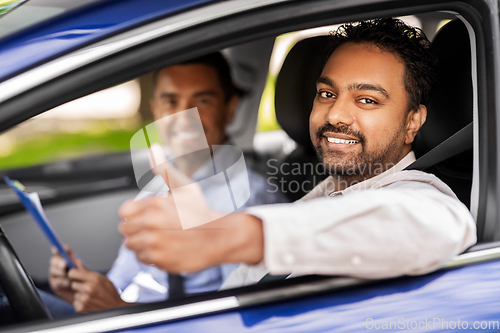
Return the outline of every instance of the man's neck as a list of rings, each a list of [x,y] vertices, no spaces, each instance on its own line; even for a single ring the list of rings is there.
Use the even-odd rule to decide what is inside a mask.
[[[189,154],[184,155],[176,158],[175,163],[176,168],[183,172],[186,176],[192,177],[195,172],[208,162],[211,157],[212,159],[215,152],[213,148],[222,145],[227,144],[228,140],[226,136],[223,141],[224,142],[212,144],[208,147],[210,147],[210,154],[200,151],[199,153]]]
[[[189,177],[190,177],[202,166],[206,163],[208,159],[204,158],[202,158],[206,156],[200,154],[200,156],[191,156],[187,155],[176,158],[175,164],[176,168],[180,170],[182,172]]]

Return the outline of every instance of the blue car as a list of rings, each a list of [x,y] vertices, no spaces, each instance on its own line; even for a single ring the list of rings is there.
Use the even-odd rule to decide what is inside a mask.
[[[413,25],[419,25],[432,42],[439,60],[440,82],[429,104],[429,116],[414,145],[417,156],[436,155],[422,169],[435,174],[450,186],[476,219],[478,243],[437,271],[426,275],[374,280],[315,275],[271,281],[240,288],[192,295],[184,298],[53,319],[38,294],[38,290],[49,290],[47,272],[51,253],[49,244],[8,186],[0,184],[0,286],[8,298],[15,321],[0,321],[1,332],[324,332],[403,331],[434,332],[462,330],[485,332],[500,332],[500,253],[499,168],[500,147],[496,132],[500,115],[500,38],[499,5],[496,1],[476,0],[307,0],[120,0],[90,0],[67,2],[52,0],[0,1],[0,174],[20,181],[29,189],[37,192],[58,235],[95,271],[107,273],[123,240],[117,231],[119,206],[126,200],[134,197],[138,190],[128,144],[132,135],[151,119],[147,106],[152,71],[215,51],[222,51],[233,66],[235,79],[245,91],[228,132],[232,141],[244,150],[247,162],[264,175],[269,175],[269,160],[279,166],[317,162],[309,140],[308,119],[328,32],[341,23],[383,17],[399,17]],[[284,167],[274,176],[275,184],[289,184],[283,191],[290,200],[296,200],[324,178],[321,174],[294,175]],[[77,109],[83,99],[95,101]],[[126,102],[120,112],[114,108],[122,101]]]

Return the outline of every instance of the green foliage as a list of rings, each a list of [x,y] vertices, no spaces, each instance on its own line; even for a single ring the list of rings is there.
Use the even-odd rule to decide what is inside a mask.
[[[86,132],[74,133],[58,133],[48,134],[41,136],[16,144],[15,149],[11,154],[0,159],[0,169],[11,169],[41,164],[62,159],[75,158],[87,155],[101,153],[121,151],[128,151],[130,148],[130,139],[137,129],[132,130],[111,130],[99,133]]]
[[[257,122],[257,131],[259,132],[276,130],[281,128],[277,121],[274,106],[275,87],[277,76],[269,74],[267,78],[260,105],[259,110]]]

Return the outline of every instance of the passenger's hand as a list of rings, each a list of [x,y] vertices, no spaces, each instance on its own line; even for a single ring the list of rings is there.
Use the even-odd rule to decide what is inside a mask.
[[[90,270],[83,265],[80,259],[75,259],[76,269],[70,269],[68,272],[68,276],[71,281],[71,288],[74,294],[72,304],[77,312],[82,313],[94,311],[114,308],[130,304],[121,299],[112,282],[105,276]]]
[[[120,209],[119,214],[122,220],[119,227],[120,231],[125,236],[125,245],[136,253],[138,259],[147,264],[153,264],[162,269],[172,273],[197,271],[215,265],[228,262],[256,264],[262,260],[263,254],[263,236],[261,220],[253,216],[241,213],[225,215],[211,209],[205,200],[200,187],[193,183],[183,174],[168,163],[163,163],[163,176],[172,190],[168,197],[160,196],[124,203]]]
[[[49,284],[54,293],[62,299],[69,303],[73,303],[73,291],[70,285],[70,280],[67,275],[68,269],[66,261],[58,252],[56,248],[52,247],[51,249],[52,253],[52,256],[50,260],[49,275]],[[74,259],[74,254],[72,250],[68,247],[64,246],[66,250],[70,257]]]
[[[228,215],[214,221],[186,230],[182,229],[173,198],[169,197],[156,197],[135,201],[129,201],[123,204],[119,211],[122,221],[119,226],[120,232],[125,236],[125,245],[136,253],[138,259],[147,264],[153,264],[162,269],[173,273],[195,271],[226,262],[257,264],[263,259],[263,233],[261,220],[251,215],[239,213]],[[208,215],[216,215],[216,212],[210,211],[205,207],[199,210],[199,202],[191,201],[191,217],[203,219]]]

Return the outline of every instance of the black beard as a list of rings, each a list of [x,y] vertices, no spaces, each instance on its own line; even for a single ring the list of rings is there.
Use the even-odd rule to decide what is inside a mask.
[[[359,182],[372,177],[383,172],[392,167],[399,161],[401,153],[401,131],[398,131],[383,151],[367,153],[365,148],[366,142],[365,136],[361,132],[355,131],[345,125],[337,126],[326,124],[318,130],[316,134],[316,141],[314,144],[317,156],[329,174],[338,176],[344,180],[350,182]],[[323,151],[320,141],[324,140],[323,134],[327,132],[340,133],[357,139],[361,145],[362,151],[348,160],[344,160],[347,153],[339,151]]]

